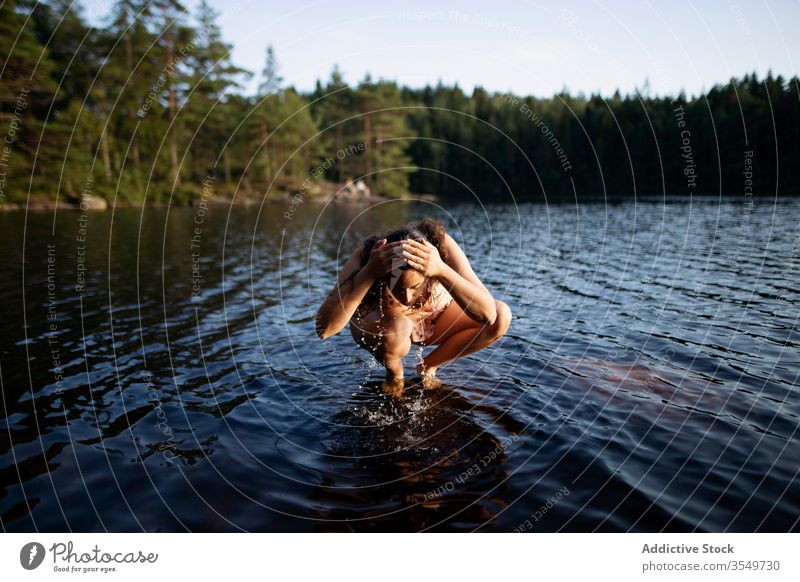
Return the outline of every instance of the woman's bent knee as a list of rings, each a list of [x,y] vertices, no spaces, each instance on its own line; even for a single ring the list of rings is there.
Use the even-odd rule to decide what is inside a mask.
[[[509,306],[503,301],[496,300],[496,317],[494,323],[489,326],[489,332],[491,335],[492,339],[496,340],[505,335],[510,325],[512,314]]]

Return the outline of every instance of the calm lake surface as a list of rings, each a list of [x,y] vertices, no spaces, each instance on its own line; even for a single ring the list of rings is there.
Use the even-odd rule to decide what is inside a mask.
[[[751,210],[740,201],[686,200],[666,203],[473,205],[391,202],[372,207],[300,205],[288,220],[288,205],[241,208],[124,209],[81,216],[81,212],[0,213],[0,243],[6,252],[0,289],[2,408],[0,412],[0,520],[5,531],[638,531],[797,531],[800,514],[800,394],[797,387],[800,368],[800,201],[755,200]],[[443,389],[423,394],[412,389],[396,401],[379,390],[383,369],[354,344],[347,330],[323,342],[314,333],[314,314],[343,263],[362,238],[427,214],[442,218],[491,292],[511,306],[514,316],[509,333],[493,346],[440,368]],[[406,378],[413,378],[417,346],[406,360]]]

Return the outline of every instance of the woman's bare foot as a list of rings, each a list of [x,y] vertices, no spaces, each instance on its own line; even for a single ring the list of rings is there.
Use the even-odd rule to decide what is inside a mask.
[[[435,376],[437,367],[426,367],[423,362],[417,365],[417,372],[419,377],[422,381],[423,389],[436,389],[442,386],[442,382]]]
[[[381,387],[384,392],[394,397],[402,395],[404,387],[404,382],[403,365],[401,359],[390,359],[385,362],[386,372],[386,379],[381,383]]]
[[[383,392],[395,398],[402,396],[404,389],[404,381],[403,377],[388,376],[385,380],[381,382],[381,388]]]

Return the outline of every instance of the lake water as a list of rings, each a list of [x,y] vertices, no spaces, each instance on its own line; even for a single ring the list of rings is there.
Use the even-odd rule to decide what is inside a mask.
[[[800,201],[755,200],[754,204],[686,199],[667,203],[478,205],[388,202],[373,207],[301,205],[287,218],[288,205],[241,208],[123,209],[96,214],[0,212],[0,242],[6,251],[0,290],[2,409],[0,416],[0,520],[5,531],[743,531],[798,531],[800,451],[799,423]],[[514,316],[509,333],[493,346],[440,368],[443,389],[391,399],[378,388],[383,370],[343,332],[323,342],[314,334],[314,314],[344,261],[364,236],[428,214],[442,218],[491,292],[511,306]],[[406,360],[406,378],[413,376],[417,347]]]

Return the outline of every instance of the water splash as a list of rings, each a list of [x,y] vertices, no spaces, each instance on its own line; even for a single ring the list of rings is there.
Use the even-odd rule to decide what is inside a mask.
[[[424,365],[424,361],[423,354],[424,346],[420,345],[419,345],[417,349],[416,354],[417,363],[423,365],[423,371],[425,367]]]
[[[432,416],[433,412],[426,396],[422,395],[418,397],[396,399],[384,394],[366,403],[352,408],[352,418],[359,426],[391,430],[397,446],[405,447],[414,446],[427,436],[432,425]]]

